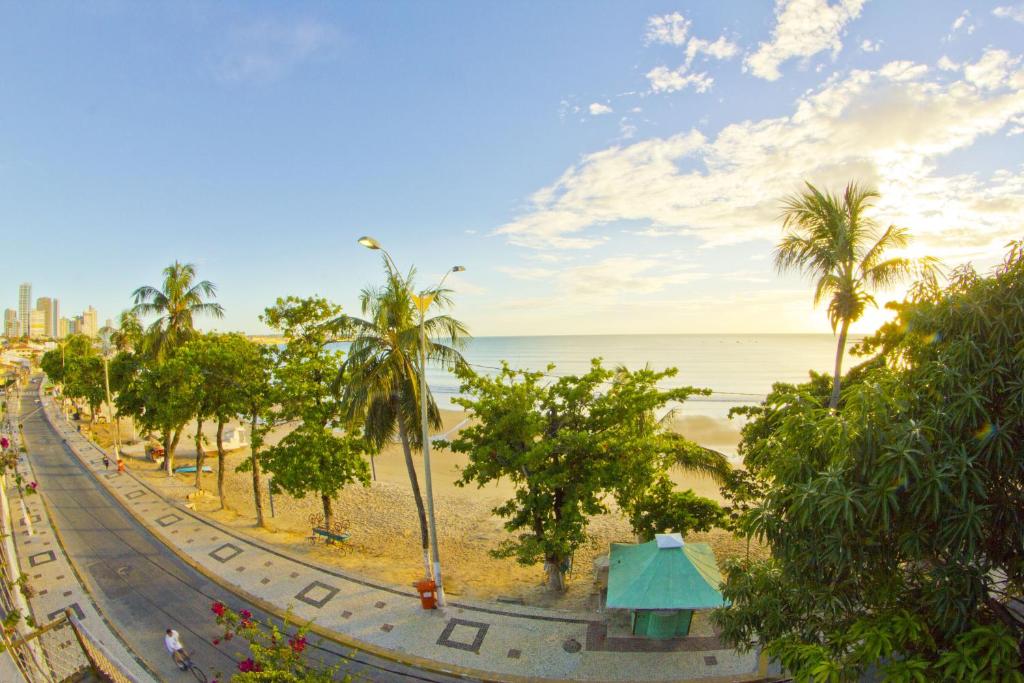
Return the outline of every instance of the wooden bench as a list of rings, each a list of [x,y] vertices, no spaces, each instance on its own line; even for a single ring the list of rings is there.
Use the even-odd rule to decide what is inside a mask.
[[[335,541],[343,543],[349,539],[350,535],[346,533],[342,533],[334,531],[321,527],[313,527],[309,541],[312,543],[316,543],[318,537],[322,537],[326,543],[330,544]]]

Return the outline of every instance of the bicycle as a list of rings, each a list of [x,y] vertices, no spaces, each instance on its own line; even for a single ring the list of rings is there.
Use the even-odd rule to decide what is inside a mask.
[[[199,683],[207,683],[207,678],[205,674],[191,659],[189,653],[184,650],[180,650],[176,655],[180,653],[180,657],[174,657],[175,662],[178,663],[179,667],[184,666],[186,671],[189,671]]]

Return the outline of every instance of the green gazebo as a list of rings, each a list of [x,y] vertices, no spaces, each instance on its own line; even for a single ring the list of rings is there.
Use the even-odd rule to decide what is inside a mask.
[[[632,611],[632,634],[654,638],[670,638],[688,635],[694,610],[715,608],[727,604],[717,588],[722,581],[713,552],[706,543],[685,543],[680,534],[657,534],[655,540],[641,544],[611,544],[606,605],[610,608],[628,609]]]

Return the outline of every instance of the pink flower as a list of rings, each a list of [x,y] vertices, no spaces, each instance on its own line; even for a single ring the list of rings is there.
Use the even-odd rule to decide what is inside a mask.
[[[253,615],[250,611],[243,609],[244,610],[240,610],[239,614],[242,618],[247,620],[251,620]]]
[[[243,661],[238,664],[239,671],[244,673],[249,672],[258,672],[262,671],[262,667],[257,663],[250,657]]]
[[[221,642],[219,638],[215,638],[213,641],[213,643],[215,646],[220,644],[220,642]]]
[[[305,636],[298,636],[298,637],[290,639],[289,643],[293,652],[297,653],[301,653],[306,648],[307,642]]]

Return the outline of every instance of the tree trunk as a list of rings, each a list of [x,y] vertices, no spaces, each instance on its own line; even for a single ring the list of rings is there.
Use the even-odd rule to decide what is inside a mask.
[[[169,447],[165,451],[165,463],[167,474],[170,477],[173,473],[173,465],[174,455],[183,430],[183,426],[173,431],[173,435],[169,443]]]
[[[562,561],[560,558],[552,557],[546,559],[544,566],[548,576],[548,586],[552,591],[562,592],[566,591],[565,574],[561,569]]]
[[[197,428],[195,437],[196,455],[196,468],[195,489],[201,490],[201,477],[203,462],[205,458],[205,452],[202,445],[202,429],[203,421],[201,417],[197,417]]]
[[[375,458],[375,456],[373,452],[370,453],[371,475],[371,481],[376,481]]]
[[[254,500],[257,522],[258,526],[262,528],[266,527],[262,505],[262,498],[260,486],[260,476],[257,440],[255,436],[257,427],[257,416],[253,414],[251,422],[252,435],[251,440],[252,445],[251,450],[252,478]]]
[[[170,477],[172,474],[170,463],[170,456],[172,436],[172,430],[168,427],[163,432],[164,460],[164,468],[167,476]]]
[[[841,373],[842,363],[844,353],[848,330],[850,323],[849,319],[844,319],[842,324],[836,353],[833,388],[830,401],[829,407],[833,409],[837,408],[840,396]]]
[[[332,506],[330,497],[325,494],[320,494],[324,512],[324,526],[328,531],[332,531]]]
[[[219,421],[216,436],[218,460],[217,488],[221,509],[225,509],[224,482],[225,473],[224,475],[225,461],[226,457],[223,445],[223,439],[224,421]]]
[[[399,432],[403,447],[403,451],[408,474],[415,500],[420,527],[425,573],[425,577],[430,578],[432,574],[429,552],[429,540],[426,516],[424,504],[419,487],[418,480],[412,458],[408,435],[404,419],[399,413],[398,420]]]

